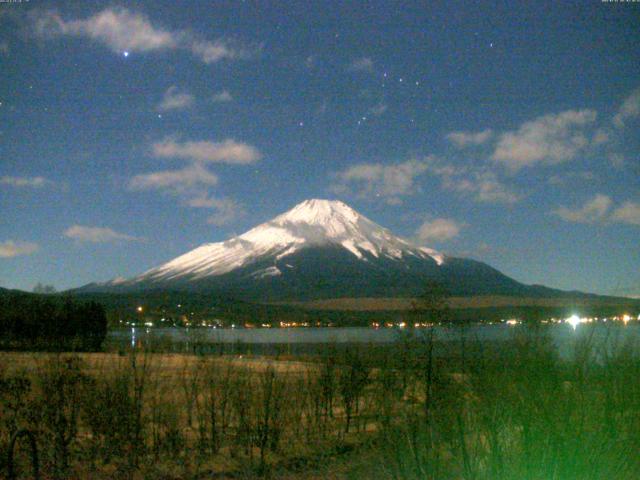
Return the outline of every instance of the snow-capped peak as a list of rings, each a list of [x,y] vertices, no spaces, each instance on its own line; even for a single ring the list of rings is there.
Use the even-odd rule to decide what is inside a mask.
[[[435,251],[410,244],[357,212],[341,201],[310,199],[302,202],[283,214],[240,235],[224,242],[205,244],[157,268],[151,270],[136,278],[134,282],[146,280],[161,281],[186,277],[193,280],[223,274],[268,256],[278,260],[309,246],[331,245],[344,247],[359,259],[366,261],[368,255],[400,260],[405,256],[434,259],[440,265],[445,258]]]

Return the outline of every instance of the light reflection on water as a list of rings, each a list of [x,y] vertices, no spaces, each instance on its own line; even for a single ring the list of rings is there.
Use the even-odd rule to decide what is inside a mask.
[[[147,329],[136,332],[135,328],[128,330],[117,330],[109,332],[108,338],[111,343],[121,344],[130,342],[132,346],[139,342],[145,343],[161,341],[169,343],[186,344],[194,343],[203,344],[310,344],[333,343],[388,343],[400,340],[407,331],[395,328],[386,328],[378,329],[362,327],[332,328],[271,328],[267,329],[209,328],[188,329],[178,328],[165,328]],[[570,354],[578,343],[587,341],[600,348],[605,344],[611,348],[628,342],[640,340],[640,324],[635,322],[630,324],[615,323],[579,325],[575,328],[569,324],[557,324],[545,326],[536,331],[548,333],[563,356]],[[442,341],[452,341],[459,340],[462,333],[468,340],[491,341],[509,340],[514,334],[529,332],[528,327],[519,325],[492,324],[494,325],[475,325],[463,327],[433,327],[436,339]],[[415,335],[423,335],[428,329],[417,329]]]

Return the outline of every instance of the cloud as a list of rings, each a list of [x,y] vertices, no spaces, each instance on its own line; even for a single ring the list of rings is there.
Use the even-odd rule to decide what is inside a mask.
[[[64,236],[79,242],[100,243],[104,243],[120,241],[136,241],[140,240],[139,238],[115,231],[110,228],[102,227],[92,227],[77,225],[73,225],[63,232]]]
[[[577,172],[572,171],[561,174],[556,174],[551,176],[547,178],[547,183],[551,185],[563,185],[570,182],[578,181],[582,183],[596,180],[597,176],[593,172],[589,171],[585,171]]]
[[[8,43],[6,42],[0,42],[0,55],[7,56],[10,52],[10,48]]]
[[[420,241],[425,242],[434,241],[436,242],[449,240],[458,236],[464,225],[451,219],[441,218],[434,219],[425,221],[416,231],[416,235]]]
[[[210,170],[210,163],[223,163],[241,165],[254,163],[260,159],[262,155],[255,147],[229,139],[220,142],[202,141],[189,141],[181,142],[172,137],[153,144],[152,149],[153,155],[160,158],[175,158],[184,160],[186,164],[181,169],[163,170],[136,175],[128,183],[129,190],[155,190],[162,194],[176,196],[184,206],[209,209],[215,211],[207,218],[208,223],[220,226],[231,222],[244,215],[244,207],[230,199],[213,196],[210,191],[220,182],[218,176]]]
[[[173,50],[187,50],[206,64],[214,63],[224,59],[244,59],[252,56],[260,49],[253,47],[246,47],[227,39],[219,39],[212,41],[200,38],[185,30],[177,30],[173,31],[151,23],[147,16],[122,8],[107,8],[85,19],[65,20],[55,11],[33,11],[30,16],[35,34],[43,38],[51,38],[59,36],[71,36],[88,38],[104,45],[115,53],[142,53]]]
[[[564,220],[575,223],[594,223],[605,220],[606,217],[613,203],[610,197],[602,194],[597,194],[593,199],[587,202],[581,207],[573,209],[566,207],[560,207],[552,212]]]
[[[458,148],[465,148],[471,146],[475,146],[484,144],[492,138],[494,132],[490,129],[487,129],[480,132],[466,132],[460,131],[456,132],[452,132],[446,135],[446,138]]]
[[[38,244],[30,242],[24,242],[8,240],[0,243],[0,257],[5,258],[11,258],[22,255],[29,255],[37,251],[39,248]]]
[[[640,203],[633,202],[628,200],[618,207],[612,212],[610,217],[611,221],[628,224],[640,226]]]
[[[369,107],[368,113],[375,116],[380,116],[384,114],[387,110],[388,108],[387,104],[383,103],[384,102],[380,102],[375,105],[370,108]]]
[[[594,198],[588,201],[581,207],[573,209],[565,207],[560,207],[552,212],[567,221],[575,223],[620,223],[640,226],[640,203],[631,201],[627,201],[614,208],[614,202],[610,197],[602,194],[597,194]]]
[[[459,166],[444,162],[433,156],[428,156],[425,160],[429,174],[439,179],[444,189],[472,196],[476,201],[484,203],[515,203],[521,199],[521,195],[514,191],[502,182],[496,174],[485,167],[467,166]]]
[[[220,39],[213,41],[203,41],[199,40],[193,41],[190,45],[190,49],[194,55],[198,57],[206,64],[216,63],[221,60],[244,60],[249,59],[257,55],[262,50],[262,45],[254,46],[245,46],[240,44],[236,41],[232,41],[228,39]]]
[[[310,55],[305,59],[304,64],[308,69],[313,69],[317,64],[317,57],[314,55]]]
[[[621,128],[625,126],[625,121],[636,118],[640,115],[640,87],[631,93],[624,101],[616,114],[613,118],[613,122],[616,127]]]
[[[623,155],[619,153],[612,152],[607,155],[607,159],[608,159],[611,166],[616,169],[621,169],[625,166],[626,162],[624,155]]]
[[[205,193],[203,193],[188,200],[187,205],[191,207],[198,208],[213,209],[215,212],[207,218],[207,223],[219,226],[226,225],[244,216],[246,212],[243,206],[234,200],[227,198],[219,198],[213,197]]]
[[[36,33],[45,38],[59,35],[80,36],[86,37],[103,44],[116,53],[126,51],[139,53],[159,50],[174,49],[179,46],[181,34],[153,26],[147,17],[141,14],[132,12],[123,8],[107,8],[86,19],[65,21],[56,11],[33,12],[32,18]]]
[[[238,142],[232,139],[226,139],[221,142],[203,141],[190,141],[180,142],[173,138],[168,138],[153,145],[153,154],[158,157],[165,158],[178,158],[205,163],[251,164],[261,159],[262,155],[256,148],[247,144]]]
[[[179,110],[191,107],[195,100],[194,96],[186,92],[181,91],[175,86],[171,86],[164,94],[162,100],[157,108],[160,111]]]
[[[577,111],[573,110],[542,116],[525,123],[516,131],[501,133],[492,156],[493,161],[504,165],[512,171],[537,164],[556,164],[572,159],[590,144],[585,131],[596,119],[596,111],[586,109]]]
[[[217,226],[223,226],[229,224],[246,215],[246,212],[243,206],[234,200],[227,198],[204,198],[205,201],[198,205],[191,205],[194,206],[200,206],[198,207],[213,209],[215,212],[207,218],[207,223]]]
[[[211,99],[214,103],[222,103],[229,102],[233,101],[233,97],[229,91],[227,90],[223,90],[219,92],[214,94]]]
[[[7,185],[13,187],[20,188],[24,187],[39,188],[43,187],[48,184],[53,183],[41,176],[31,177],[24,177],[6,176],[2,176],[0,179],[0,185]]]
[[[374,63],[372,59],[368,57],[362,57],[355,60],[350,64],[349,69],[353,71],[358,71],[371,72],[373,71]]]
[[[129,188],[133,190],[149,190],[156,189],[167,190],[174,194],[179,194],[190,193],[200,187],[216,186],[218,182],[218,176],[197,164],[193,164],[181,169],[158,171],[134,176],[129,183]]]
[[[399,197],[412,194],[416,191],[415,179],[427,171],[427,165],[423,162],[416,160],[410,160],[394,165],[386,165],[378,163],[364,163],[355,165],[337,173],[338,182],[332,189],[337,193],[343,193],[349,191],[352,186],[357,195],[363,197],[383,197],[388,203],[395,204],[401,203]]]

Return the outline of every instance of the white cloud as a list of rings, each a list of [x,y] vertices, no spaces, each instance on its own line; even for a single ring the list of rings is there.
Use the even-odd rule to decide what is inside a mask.
[[[521,195],[514,191],[509,187],[503,183],[495,173],[485,168],[472,166],[460,166],[444,163],[435,157],[431,156],[424,159],[428,166],[428,170],[431,175],[439,178],[444,189],[454,191],[464,195],[471,195],[476,201],[486,203],[515,203],[521,199]]]
[[[21,255],[29,255],[37,251],[39,247],[36,243],[30,242],[24,242],[8,240],[0,243],[0,257],[5,258],[10,258],[15,257]]]
[[[214,41],[200,40],[196,40],[191,43],[189,47],[193,54],[198,57],[206,64],[216,63],[221,60],[234,60],[249,59],[257,55],[263,47],[261,45],[255,46],[250,46],[240,45],[238,42],[227,39],[219,39]]]
[[[104,45],[116,53],[142,53],[167,50],[187,50],[206,64],[214,63],[224,59],[245,59],[254,55],[260,48],[243,46],[226,39],[208,40],[199,38],[184,30],[173,31],[151,23],[148,17],[140,13],[133,12],[125,8],[107,8],[90,17],[83,19],[65,20],[56,11],[32,11],[31,16],[35,33],[41,37],[48,38],[65,35],[88,38]]]
[[[199,188],[218,185],[218,176],[209,171],[199,164],[193,164],[181,169],[158,171],[134,176],[129,183],[130,190],[143,190],[156,189],[167,190],[175,194],[179,194],[190,193],[194,191],[200,191]]]
[[[238,142],[232,139],[226,139],[221,142],[203,141],[190,141],[180,142],[173,138],[168,138],[153,145],[153,152],[155,156],[165,158],[179,158],[198,162],[209,163],[248,164],[254,163],[262,157],[261,153],[254,147],[247,144]]]
[[[79,242],[102,243],[121,241],[135,241],[140,240],[139,238],[122,233],[117,232],[110,228],[104,227],[92,227],[77,225],[73,225],[63,232],[64,236]]]
[[[617,222],[640,226],[640,203],[629,201],[628,200],[611,212],[611,220]]]
[[[32,17],[36,33],[44,37],[63,35],[80,36],[86,37],[103,44],[116,53],[129,52],[145,52],[168,49],[174,49],[179,46],[181,34],[153,26],[147,17],[141,14],[132,12],[123,8],[107,8],[86,19],[65,21],[56,11],[34,12]]]
[[[596,112],[592,110],[571,110],[560,113],[542,116],[521,125],[518,130],[502,133],[499,138],[492,156],[493,160],[504,165],[513,171],[537,164],[556,164],[572,159],[589,145],[586,130],[596,119]]]
[[[305,60],[304,65],[309,69],[311,69],[315,67],[317,63],[317,57],[314,55],[309,55]]]
[[[214,94],[212,97],[212,101],[215,103],[222,103],[229,102],[233,101],[233,97],[229,91],[227,90],[223,90]]]
[[[408,161],[392,165],[386,165],[378,163],[364,163],[352,166],[343,171],[336,173],[339,183],[334,186],[334,191],[341,193],[348,191],[350,186],[354,187],[357,195],[364,197],[382,197],[389,203],[396,204],[400,202],[399,196],[410,195],[416,191],[415,179],[427,171],[427,163],[416,160],[408,160]]]
[[[221,226],[229,224],[244,216],[246,213],[244,207],[235,201],[227,198],[220,198],[216,199],[211,199],[207,208],[212,208],[215,212],[207,218],[207,223],[217,226]]]
[[[607,155],[609,162],[613,168],[617,169],[621,169],[625,166],[626,162],[624,155],[623,155],[619,153],[612,152]]]
[[[234,200],[227,198],[219,198],[213,197],[205,193],[202,193],[188,200],[186,205],[196,208],[202,208],[214,210],[215,212],[207,218],[207,223],[218,226],[222,226],[231,223],[239,218],[244,216],[246,212],[243,206]]]
[[[611,133],[609,130],[600,128],[598,129],[597,129],[593,136],[593,140],[592,141],[593,145],[601,145],[609,142],[611,137]]]
[[[640,116],[640,87],[631,93],[624,101],[613,119],[613,122],[616,127],[620,128],[624,127],[627,120],[636,118]]]
[[[640,226],[640,203],[631,201],[627,201],[614,208],[614,203],[610,197],[602,194],[597,194],[594,198],[585,203],[582,207],[571,209],[563,206],[552,212],[567,221],[577,223],[620,223]]]
[[[0,179],[0,185],[6,185],[18,188],[25,187],[40,188],[52,182],[40,176],[32,177],[24,177],[6,176],[2,176]]]
[[[420,226],[416,232],[418,239],[423,242],[435,241],[436,242],[449,240],[458,236],[464,225],[451,219],[441,218],[437,218],[435,219],[426,221]]]
[[[188,108],[192,106],[194,102],[194,96],[186,92],[180,90],[175,86],[171,86],[164,94],[162,100],[157,108],[160,111],[178,110]]]
[[[363,57],[354,60],[350,65],[348,69],[355,71],[362,71],[371,72],[373,71],[374,63],[372,59],[368,57]]]
[[[553,212],[554,214],[567,221],[575,223],[595,223],[605,220],[608,213],[613,203],[610,197],[602,194],[597,194],[593,199],[587,202],[581,207],[572,209],[567,207],[560,207]]]
[[[479,132],[466,132],[460,131],[447,134],[446,138],[458,148],[464,148],[472,146],[482,145],[491,139],[493,135],[493,132],[490,128]]]
[[[384,102],[380,102],[375,105],[370,108],[369,107],[368,113],[375,116],[380,116],[384,114],[387,110],[388,108],[387,104],[383,103]]]
[[[547,183],[551,185],[563,185],[569,182],[573,182],[578,181],[582,183],[596,180],[597,176],[593,172],[589,171],[584,171],[576,172],[572,171],[561,174],[556,174],[551,176],[547,178]]]

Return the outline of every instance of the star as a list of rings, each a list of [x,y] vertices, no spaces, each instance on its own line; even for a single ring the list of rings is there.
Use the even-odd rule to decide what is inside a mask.
[[[123,55],[126,59],[129,55],[129,52],[128,51],[124,51],[123,54]]]

